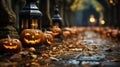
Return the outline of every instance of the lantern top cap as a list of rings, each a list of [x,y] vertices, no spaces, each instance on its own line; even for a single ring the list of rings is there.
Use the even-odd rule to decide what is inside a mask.
[[[52,20],[62,20],[62,19],[59,13],[58,5],[56,5],[54,11],[54,16],[53,14]]]
[[[57,14],[59,13],[58,5],[56,5],[54,10],[56,15]]]
[[[35,4],[31,2],[36,2],[38,0],[26,0],[26,4],[24,8],[20,11],[20,15],[25,15],[38,16],[42,16],[42,12],[40,11],[36,5],[37,4]]]

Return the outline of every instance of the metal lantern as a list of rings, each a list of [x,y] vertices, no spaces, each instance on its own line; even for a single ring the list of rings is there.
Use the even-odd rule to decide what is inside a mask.
[[[19,12],[19,28],[21,32],[23,29],[40,29],[41,27],[41,22],[40,18],[42,14],[41,11],[39,11],[38,7],[36,5],[36,0],[26,0],[26,4],[24,8]]]
[[[62,25],[62,19],[59,13],[58,5],[56,5],[54,12],[54,14],[52,18],[52,25],[54,26],[58,25],[61,29]]]

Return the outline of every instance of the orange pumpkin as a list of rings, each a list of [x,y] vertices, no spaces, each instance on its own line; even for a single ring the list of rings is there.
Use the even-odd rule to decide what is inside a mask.
[[[66,37],[70,36],[70,31],[63,31],[63,36]]]
[[[111,35],[113,38],[117,38],[119,35],[119,31],[117,29],[113,29],[111,33]]]
[[[54,36],[52,31],[47,31],[47,30],[43,33],[50,34],[53,36]]]
[[[76,35],[77,33],[77,29],[75,28],[71,28],[65,27],[67,28],[63,28],[65,29],[63,30],[70,31],[71,36],[72,35]]]
[[[98,33],[102,32],[101,31],[101,28],[99,27],[93,27],[93,31],[94,31]]]
[[[107,29],[109,30],[106,30],[106,36],[110,37],[111,35],[112,30],[111,29]]]
[[[25,31],[24,29],[20,35],[20,39],[23,44],[24,45],[31,46],[40,45],[38,44],[42,43],[43,35],[42,31],[41,31],[37,29],[25,29]]]
[[[71,28],[70,31],[72,35],[76,35],[77,33],[77,29]]]
[[[21,50],[22,46],[21,42],[17,39],[13,38],[12,39],[6,38],[2,39],[0,41],[0,52],[19,52]]]
[[[50,45],[52,44],[53,40],[53,36],[52,35],[48,33],[44,33],[43,44]]]
[[[53,26],[52,31],[54,36],[60,35],[62,32],[62,30],[58,27],[60,26]]]
[[[78,32],[81,32],[79,33],[84,32],[85,28],[86,27],[80,27],[78,28]]]

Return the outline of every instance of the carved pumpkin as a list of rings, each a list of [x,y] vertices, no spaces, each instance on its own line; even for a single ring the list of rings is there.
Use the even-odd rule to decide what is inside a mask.
[[[25,29],[25,31],[24,29],[20,35],[20,38],[23,44],[29,46],[39,45],[41,42],[43,38],[43,34],[42,31],[41,31],[37,29]]]
[[[49,45],[51,45],[53,41],[53,36],[52,35],[48,33],[44,33],[43,43]]]
[[[6,38],[5,39],[1,39],[0,42],[0,51],[3,52],[19,52],[21,50],[22,46],[21,42],[17,39],[13,38],[12,39]]]
[[[52,31],[54,36],[60,35],[62,32],[62,30],[57,26],[53,26]]]

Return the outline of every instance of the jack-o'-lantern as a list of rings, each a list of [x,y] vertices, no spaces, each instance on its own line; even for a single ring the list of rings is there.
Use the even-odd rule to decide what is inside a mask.
[[[62,32],[62,30],[58,27],[60,26],[53,26],[52,31],[54,36],[60,35]]]
[[[41,31],[37,29],[25,29],[25,31],[24,29],[20,35],[21,43],[22,41],[23,45],[31,46],[38,45],[41,43],[43,36],[43,35],[42,31]]]
[[[53,36],[52,35],[48,33],[44,33],[43,43],[47,45],[51,45],[53,41]]]
[[[22,45],[20,41],[18,39],[12,38],[3,38],[5,39],[1,39],[0,42],[0,52],[6,52],[4,53],[9,52],[18,52],[22,49]]]

